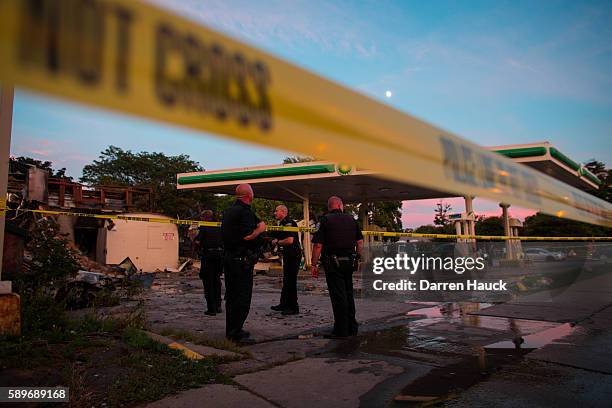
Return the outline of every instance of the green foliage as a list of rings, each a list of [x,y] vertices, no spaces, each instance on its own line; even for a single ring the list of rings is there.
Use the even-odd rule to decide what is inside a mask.
[[[424,225],[420,226],[414,230],[415,233],[424,234],[455,234],[456,232],[452,224],[449,224],[445,226],[437,226],[429,224],[430,225]]]
[[[447,226],[451,224],[448,218],[448,214],[452,209],[451,205],[441,200],[436,204],[434,211],[435,215],[434,218],[434,225],[443,227]]]
[[[15,286],[19,294],[25,295],[47,287],[57,287],[65,283],[68,278],[74,275],[80,266],[75,259],[74,252],[67,247],[67,241],[59,235],[59,226],[51,218],[43,218],[36,223],[30,233],[31,240],[28,244],[28,249],[32,255],[29,271],[17,275],[14,279]]]
[[[11,158],[10,163],[11,165],[24,166],[32,165],[36,167],[49,172],[49,177],[60,178],[70,181],[74,179],[71,177],[66,175],[66,168],[62,168],[58,170],[54,170],[52,166],[52,162],[48,161],[43,161],[28,157],[21,156],[16,158]]]
[[[107,401],[109,406],[114,407],[131,406],[161,399],[167,395],[183,390],[200,386],[204,384],[221,380],[221,376],[217,374],[214,362],[210,360],[190,360],[183,356],[181,352],[171,349],[164,345],[160,345],[156,349],[133,347],[131,351],[120,357],[119,365],[122,369],[122,373],[116,377],[107,394]]]
[[[604,227],[556,217],[540,213],[526,218],[524,223],[524,227],[521,232],[521,235],[528,236],[612,236],[612,228],[608,228]]]
[[[37,289],[23,294],[21,299],[22,309],[22,332],[24,336],[33,337],[39,336],[45,333],[44,337],[56,337],[61,334],[66,326],[68,321],[66,317],[64,305],[55,301],[51,294],[45,292],[41,287]]]
[[[477,217],[475,225],[475,231],[477,235],[481,235],[504,236],[504,230],[503,223],[501,217]]]
[[[126,329],[123,333],[123,340],[129,345],[136,348],[153,351],[160,352],[164,352],[168,351],[166,345],[158,342],[149,337],[145,332],[141,330],[136,328],[131,327]]]
[[[285,157],[283,160],[283,164],[289,164],[296,163],[309,162],[314,161],[319,159],[307,156],[288,156],[290,157]]]
[[[130,316],[124,319],[103,318],[89,315],[77,320],[65,319],[63,312],[58,316],[50,314],[53,305],[48,297],[45,301],[39,302],[32,312],[43,312],[42,317],[54,323],[56,327],[34,333],[26,330],[21,337],[0,338],[0,359],[3,369],[19,370],[20,376],[34,375],[39,386],[52,386],[57,379],[47,373],[63,372],[63,384],[71,385],[71,404],[81,406],[129,406],[159,399],[186,389],[213,382],[228,382],[226,378],[217,373],[215,359],[207,359],[195,361],[187,358],[180,351],[172,349],[151,339],[142,331],[143,321],[136,318],[143,311],[141,306]],[[51,306],[49,314],[44,312],[45,306]],[[32,308],[31,303],[23,308]]]
[[[152,188],[152,195],[151,199],[152,211],[173,217],[188,218],[196,218],[202,209],[216,209],[217,200],[213,194],[196,191],[177,191],[176,186],[176,174],[185,172],[204,171],[200,164],[190,159],[188,155],[168,156],[163,153],[153,152],[141,152],[137,153],[114,146],[108,146],[93,163],[85,166],[80,181],[93,185],[113,185],[143,187]]]
[[[600,185],[599,189],[592,194],[608,202],[612,202],[612,169],[607,169],[604,163],[593,159],[583,165],[595,175],[602,181],[602,185]]]
[[[303,217],[303,206],[301,203],[289,202],[285,202],[277,200],[272,200],[257,198],[255,198],[252,204],[253,209],[258,216],[268,225],[276,224],[276,220],[274,217],[274,211],[277,205],[285,205],[288,209],[288,217],[295,220],[301,220]]]
[[[368,207],[369,211],[369,223],[385,228],[388,231],[394,231],[398,232],[402,230],[401,212],[402,202],[398,200],[399,201],[379,201],[370,203]]]

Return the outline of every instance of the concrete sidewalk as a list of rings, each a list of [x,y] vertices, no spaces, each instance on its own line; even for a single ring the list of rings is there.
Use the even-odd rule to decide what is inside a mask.
[[[573,322],[565,323],[553,319],[554,311],[542,308],[551,318],[543,320],[517,318],[524,305],[512,303],[501,305],[469,303],[412,303],[363,299],[357,300],[357,315],[361,325],[359,336],[340,341],[324,339],[317,334],[332,323],[331,307],[322,282],[302,281],[300,295],[301,315],[284,317],[269,310],[269,306],[277,303],[280,295],[277,278],[256,276],[252,307],[246,327],[258,343],[244,348],[251,357],[219,365],[219,370],[233,379],[230,385],[212,384],[155,402],[151,407],[177,407],[198,406],[225,407],[244,406],[267,407],[355,407],[406,406],[406,401],[427,401],[455,407],[524,406],[549,407],[584,405],[607,408],[612,396],[612,330],[612,307],[601,306],[609,289],[606,276],[585,276],[577,288],[559,299],[577,302]],[[179,329],[216,339],[223,337],[225,314],[210,317],[203,315],[201,282],[195,277],[171,276],[160,280],[147,295],[145,307],[149,324],[153,331],[165,328]],[[590,288],[599,292],[595,300],[581,295]],[[563,301],[558,309],[559,316],[570,315]],[[500,307],[507,307],[507,316],[497,316]],[[488,308],[493,309],[494,316],[488,316]]]
[[[308,281],[308,290],[299,292],[300,315],[294,316],[283,316],[279,313],[270,310],[270,306],[278,304],[280,297],[280,278],[257,275],[255,278],[251,309],[244,328],[251,332],[252,338],[259,342],[288,337],[296,337],[300,334],[328,329],[333,323],[331,303],[327,294],[324,278]],[[225,339],[225,312],[212,317],[204,315],[203,289],[201,280],[196,276],[187,277],[168,274],[159,274],[152,288],[145,296],[145,306],[148,327],[158,332],[164,329],[177,329],[202,334],[211,339]],[[402,302],[370,300],[356,298],[357,314],[361,324],[400,316],[415,308]],[[307,286],[303,280],[298,285],[303,288]]]

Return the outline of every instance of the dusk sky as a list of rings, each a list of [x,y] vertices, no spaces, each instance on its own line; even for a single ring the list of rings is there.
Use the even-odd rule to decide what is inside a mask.
[[[612,2],[538,1],[435,1],[377,1],[343,2],[302,1],[156,0],[155,3],[229,34],[349,87],[485,146],[549,141],[574,160],[584,162],[593,158],[612,165]],[[188,154],[208,170],[253,165],[275,164],[291,153],[255,147],[211,135],[75,105],[18,90],[15,97],[11,153],[54,162],[55,167],[67,167],[69,175],[79,178],[84,165],[89,163],[110,144],[135,151],[159,151],[169,155]],[[412,227],[432,222],[435,201],[425,200],[404,205],[404,227]],[[498,205],[478,198],[475,202],[476,213],[499,215]],[[525,217],[529,210],[510,208],[512,216]],[[462,200],[450,200],[454,211],[463,211]]]

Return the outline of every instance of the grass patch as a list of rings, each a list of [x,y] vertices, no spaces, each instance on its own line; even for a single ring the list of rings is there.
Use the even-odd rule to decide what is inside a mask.
[[[142,330],[144,326],[144,315],[142,307],[122,318],[101,317],[91,314],[77,320],[68,319],[63,310],[48,299],[41,298],[39,303],[22,304],[24,317],[39,314],[35,319],[25,322],[22,337],[0,337],[0,383],[7,386],[68,386],[72,389],[70,406],[78,407],[105,406],[116,407],[132,406],[160,399],[184,390],[210,383],[227,383],[228,379],[217,371],[216,367],[218,363],[217,359],[189,360],[180,351],[172,349],[149,338]]]
[[[183,390],[200,386],[207,383],[224,382],[224,377],[217,372],[215,362],[209,359],[199,360],[191,360],[187,358],[179,351],[170,348],[149,338],[142,330],[135,328],[129,328],[124,331],[122,340],[130,347],[130,353],[122,355],[119,359],[124,372],[116,378],[110,388],[108,402],[110,406],[125,406],[160,399],[169,394]]]

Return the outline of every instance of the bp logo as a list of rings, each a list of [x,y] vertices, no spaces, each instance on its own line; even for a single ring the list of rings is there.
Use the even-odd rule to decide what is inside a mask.
[[[341,175],[346,175],[350,174],[352,170],[352,166],[347,164],[337,164],[336,167],[336,171]]]

